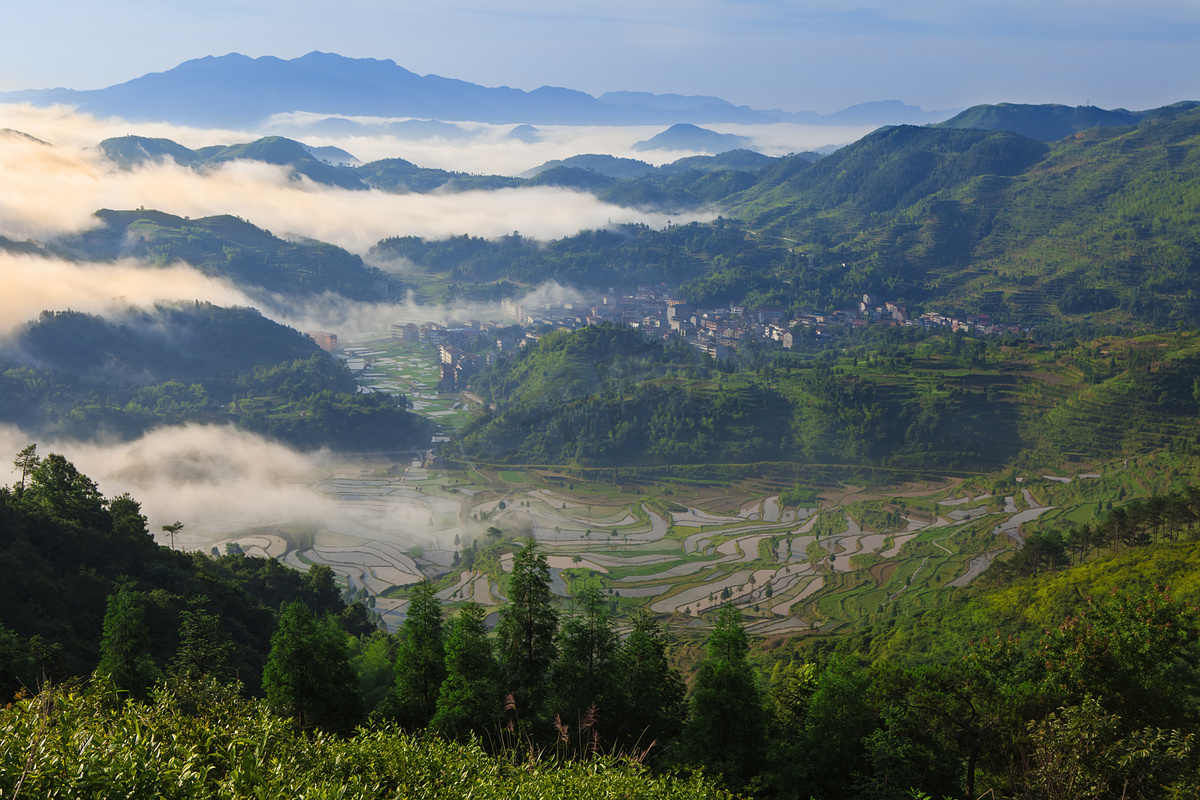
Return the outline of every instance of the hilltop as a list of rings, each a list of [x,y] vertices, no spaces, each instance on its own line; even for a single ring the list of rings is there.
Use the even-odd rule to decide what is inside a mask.
[[[118,116],[131,122],[162,121],[195,126],[254,129],[273,115],[304,111],[335,116],[324,122],[349,131],[360,124],[345,117],[411,117],[425,124],[449,120],[510,124],[577,125],[615,125],[800,122],[806,124],[853,125],[933,122],[948,115],[943,112],[929,112],[894,101],[862,104],[835,114],[755,110],[710,97],[691,98],[635,92],[612,92],[600,98],[569,88],[543,86],[530,92],[505,86],[488,87],[436,75],[418,75],[389,60],[354,58],[316,51],[288,60],[270,56],[252,58],[236,53],[192,59],[164,72],[147,74],[119,84],[95,90],[50,89],[9,92],[0,99],[42,105],[65,104],[98,116]]]
[[[301,295],[331,291],[353,299],[366,300],[389,296],[389,282],[380,270],[365,265],[361,258],[339,247],[312,240],[283,240],[243,219],[229,215],[191,219],[149,209],[125,210],[102,209],[95,213],[99,226],[78,234],[59,236],[46,244],[45,252],[74,258],[101,261],[133,256],[156,266],[168,266],[177,261],[184,261],[206,274],[228,278],[250,290],[265,290]]]

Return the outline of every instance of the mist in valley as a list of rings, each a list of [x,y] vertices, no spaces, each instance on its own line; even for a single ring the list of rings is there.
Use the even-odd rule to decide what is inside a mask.
[[[363,256],[380,239],[395,236],[438,238],[464,234],[492,239],[518,231],[525,237],[548,240],[625,222],[665,227],[668,215],[608,205],[585,193],[550,186],[422,195],[336,189],[291,174],[288,167],[238,160],[200,171],[165,161],[124,169],[108,160],[98,146],[103,139],[131,134],[170,139],[190,148],[251,141],[270,132],[290,136],[312,146],[341,148],[362,161],[401,157],[420,166],[479,174],[517,175],[547,161],[584,153],[604,153],[662,164],[692,153],[632,150],[632,145],[661,131],[661,127],[542,126],[523,140],[510,136],[513,126],[458,123],[462,136],[403,138],[387,133],[388,120],[358,119],[335,136],[311,114],[282,115],[257,131],[208,130],[164,124],[131,124],[55,108],[0,104],[0,237],[42,243],[95,228],[97,209],[152,209],[188,218],[233,214],[284,238],[310,238],[335,244]],[[425,567],[449,563],[454,549],[475,537],[479,523],[460,523],[460,500],[426,497],[408,473],[428,479],[417,452],[396,459],[339,455],[325,451],[303,453],[231,426],[189,424],[156,428],[131,441],[40,439],[11,425],[0,426],[0,451],[14,454],[34,440],[40,453],[61,452],[111,497],[127,491],[141,503],[152,533],[165,543],[162,525],[183,521],[175,546],[204,551],[243,539],[250,552],[277,557],[302,545],[326,549],[309,557],[330,563],[353,580],[370,581],[369,570],[338,562],[346,548],[384,547],[376,574],[401,583],[415,581],[423,567],[406,553],[415,545],[424,552]],[[385,336],[391,324],[475,319],[506,323],[496,304],[419,305],[412,296],[385,302],[358,302],[334,293],[299,296],[274,293],[208,275],[182,261],[159,266],[128,257],[105,263],[70,259],[38,247],[35,252],[0,251],[0,337],[10,363],[23,363],[13,338],[43,311],[72,309],[120,322],[164,304],[199,302],[257,308],[264,316],[301,331],[333,331],[346,344]],[[864,131],[787,125],[727,126],[714,127],[754,138],[764,152],[778,155],[852,140]],[[573,288],[551,283],[531,288],[522,305],[579,303],[587,299]],[[412,268],[402,261],[374,264],[403,280]],[[713,218],[711,209],[669,216],[676,223]]]

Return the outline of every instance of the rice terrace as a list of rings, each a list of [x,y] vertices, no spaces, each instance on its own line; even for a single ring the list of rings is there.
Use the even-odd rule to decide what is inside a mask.
[[[995,492],[995,480],[953,476],[866,487],[811,472],[809,489],[772,477],[722,481],[657,474],[648,477],[629,470],[566,470],[550,467],[504,468],[476,464],[454,470],[430,451],[397,458],[367,455],[341,458],[313,477],[310,488],[332,500],[344,516],[320,522],[285,521],[232,531],[192,531],[221,547],[235,544],[248,554],[270,556],[302,570],[315,563],[326,564],[374,606],[393,630],[404,618],[408,588],[426,576],[437,580],[439,598],[451,607],[472,600],[493,612],[504,603],[504,574],[510,567],[514,543],[532,536],[548,553],[555,594],[568,599],[586,584],[600,588],[623,618],[641,608],[670,617],[675,626],[708,627],[707,615],[729,602],[746,614],[748,632],[763,635],[832,630],[893,609],[898,602],[920,604],[928,592],[968,585],[1002,553],[1022,546],[1021,524],[1066,517],[1082,503],[1080,488],[1113,492],[1124,464],[1071,476],[1015,476],[1008,494]],[[436,420],[446,434],[470,418],[469,402],[436,392],[437,371],[427,352],[384,339],[349,349],[351,356],[370,360],[360,378],[366,390],[409,394],[415,410]]]

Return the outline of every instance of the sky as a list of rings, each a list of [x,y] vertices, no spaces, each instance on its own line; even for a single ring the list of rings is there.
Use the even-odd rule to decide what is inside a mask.
[[[1143,109],[1200,96],[1200,2],[1193,0],[833,0],[437,0],[108,0],[43,0],[38,3],[6,4],[5,27],[11,32],[0,55],[0,91],[61,86],[80,89],[99,88],[172,67],[188,59],[231,52],[292,58],[313,50],[391,60],[415,72],[530,90],[542,85],[564,86],[594,94],[619,90],[711,95],[756,108],[829,113],[862,102],[895,99],[935,111],[993,102],[1057,103]]]

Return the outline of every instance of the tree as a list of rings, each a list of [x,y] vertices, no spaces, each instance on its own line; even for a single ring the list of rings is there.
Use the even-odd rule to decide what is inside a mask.
[[[319,621],[302,601],[294,601],[283,606],[278,627],[271,640],[271,649],[263,675],[263,684],[269,704],[279,712],[293,718],[301,729],[321,728],[347,733],[362,717],[362,701],[357,689],[357,681],[350,664],[345,634],[330,615]]]
[[[559,717],[561,730],[581,729],[581,722],[586,717],[592,722],[587,726],[596,736],[601,729],[610,734],[618,728],[617,713],[618,707],[616,670],[619,651],[619,640],[608,611],[607,603],[596,587],[587,587],[576,600],[576,612],[563,622],[558,637],[558,656],[551,670],[555,711]]]
[[[422,580],[414,590],[401,631],[401,640],[396,655],[394,691],[384,702],[379,714],[393,719],[406,729],[412,731],[428,726],[436,711],[438,695],[446,673],[443,633],[442,607],[429,580]]]
[[[173,551],[175,548],[175,534],[185,526],[182,522],[176,521],[176,522],[162,526],[162,532],[168,532],[170,536],[170,546]]]
[[[442,685],[431,727],[446,737],[462,740],[490,729],[500,715],[503,692],[499,666],[495,658],[485,625],[486,613],[481,606],[472,601],[462,606],[457,615],[449,624],[445,648],[446,676]]]
[[[107,502],[92,480],[80,472],[62,455],[52,453],[39,461],[29,474],[29,481],[21,496],[22,502],[41,507],[45,511],[60,520],[80,526],[97,528],[102,530],[109,527],[106,523],[105,514]]]
[[[29,476],[38,465],[40,460],[36,453],[36,444],[30,444],[18,452],[13,466],[21,472],[21,477],[17,489],[17,495],[19,496],[24,492],[26,485],[26,481]]]
[[[723,775],[731,790],[738,791],[745,788],[761,767],[766,745],[766,718],[763,695],[753,669],[747,660],[748,642],[738,610],[727,603],[719,610],[717,622],[707,644],[706,655],[700,665],[692,687],[691,717],[683,733],[683,756],[686,761],[702,764]]]
[[[359,692],[363,699],[365,712],[374,719],[382,716],[381,707],[384,700],[394,692],[397,638],[382,630],[375,629],[367,633],[353,636],[348,641],[351,653],[351,664],[358,678]]]
[[[193,680],[206,676],[218,679],[225,678],[233,645],[222,631],[220,621],[216,616],[205,611],[203,607],[208,598],[200,597],[192,600],[189,608],[180,612],[179,635],[179,644],[170,666],[171,676],[188,680]]]
[[[523,548],[514,553],[512,572],[509,577],[507,594],[508,602],[501,610],[497,634],[500,660],[510,689],[521,713],[534,716],[540,713],[545,700],[547,673],[556,656],[555,636],[558,618],[551,600],[549,562],[534,540],[527,539]]]
[[[151,539],[146,524],[146,518],[141,512],[141,505],[126,492],[109,500],[108,508],[112,523],[112,533],[118,537],[131,540]]]
[[[322,564],[313,564],[305,574],[303,583],[305,591],[309,598],[308,604],[315,614],[320,615],[329,612],[340,612],[344,605],[341,599],[341,592],[337,584],[333,570],[329,566]]]
[[[876,727],[875,714],[869,702],[867,673],[852,656],[839,651],[830,661],[820,678],[808,706],[804,734],[805,750],[811,766],[809,786],[815,795],[832,798],[842,796],[848,784],[847,777],[862,769],[865,753],[864,740]]]
[[[685,682],[668,660],[666,634],[651,615],[644,610],[633,619],[633,627],[619,655],[616,670],[623,689],[619,714],[619,742],[623,748],[639,747],[645,749],[657,742],[660,750],[679,736],[687,715]]]
[[[108,597],[107,608],[103,624],[103,636],[100,647],[101,657],[95,673],[108,678],[118,689],[127,691],[136,698],[144,698],[160,674],[150,655],[150,633],[145,621],[145,611],[132,584],[122,580]]]
[[[29,650],[16,634],[0,624],[0,697],[6,702],[10,701],[18,691],[26,687],[31,688],[34,680],[34,662]]]
[[[1198,716],[1194,699],[1200,694],[1200,614],[1194,607],[1175,601],[1165,590],[1143,594],[1114,592],[1107,597],[1090,601],[1083,615],[1068,618],[1044,639],[1042,656],[1046,667],[1045,685],[1063,705],[1078,705],[1088,696],[1097,698],[1104,711],[1117,713],[1129,728],[1146,725],[1175,727],[1195,723]]]

